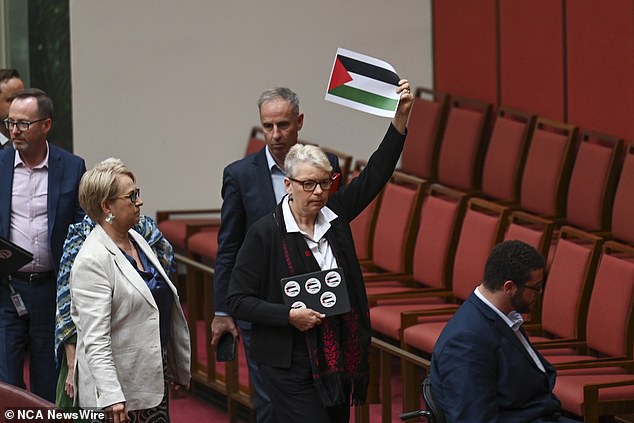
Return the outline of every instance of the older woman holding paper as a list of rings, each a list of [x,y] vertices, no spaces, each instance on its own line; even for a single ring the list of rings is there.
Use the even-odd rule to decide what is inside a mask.
[[[368,352],[371,334],[367,301],[363,279],[354,247],[349,223],[371,202],[389,180],[400,156],[405,139],[407,122],[413,101],[408,82],[402,79],[396,91],[400,96],[400,104],[385,137],[360,175],[343,188],[329,196],[333,180],[330,165],[324,153],[317,146],[295,145],[288,153],[285,163],[286,174],[285,185],[287,194],[272,214],[263,218],[252,226],[238,254],[231,280],[228,299],[233,317],[253,322],[252,343],[254,359],[259,362],[278,421],[325,422],[348,422],[350,410],[350,395],[354,404],[362,404],[366,400],[369,372]],[[342,267],[351,309],[345,314],[330,316],[310,308],[294,308],[284,304],[280,282],[283,277]]]

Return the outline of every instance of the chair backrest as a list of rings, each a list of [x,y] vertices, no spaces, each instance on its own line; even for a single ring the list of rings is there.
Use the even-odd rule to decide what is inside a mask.
[[[561,338],[583,339],[585,335],[585,323],[590,291],[603,238],[590,234],[569,226],[564,226],[561,230],[547,278],[542,298],[541,313],[542,328],[549,333]]]
[[[554,224],[552,220],[545,219],[538,216],[518,210],[514,210],[509,217],[509,222],[504,235],[504,240],[517,240],[522,241],[536,248],[544,257],[548,257],[554,228]]]
[[[435,184],[430,187],[421,207],[419,224],[413,251],[412,276],[416,282],[427,287],[447,290],[451,290],[451,270],[453,266],[453,259],[467,198],[463,192],[451,189],[440,185]]]
[[[448,117],[440,147],[438,163],[438,182],[460,190],[470,191],[479,189],[481,180],[481,173],[485,147],[486,133],[492,108],[491,104],[452,96],[450,100],[450,105]]]
[[[452,290],[454,297],[462,301],[466,300],[481,280],[487,259],[493,247],[502,240],[505,226],[508,220],[509,208],[501,205],[478,198],[471,198],[468,202],[466,211],[461,228],[453,265]]]
[[[423,398],[425,402],[427,408],[430,413],[428,420],[431,423],[445,423],[446,421],[444,414],[442,410],[439,406],[433,394],[431,384],[430,377],[426,376],[421,385],[421,389]]]
[[[404,146],[401,161],[401,171],[431,181],[435,180],[437,176],[437,160],[440,143],[446,122],[449,96],[426,88],[418,87],[408,125],[408,140]]]
[[[254,126],[251,131],[249,138],[247,141],[247,146],[244,155],[245,157],[262,149],[267,144],[264,137],[263,130],[259,127]]]
[[[634,226],[631,219],[634,215],[634,144],[631,144],[626,151],[620,176],[614,199],[612,214],[612,233],[614,237],[620,240],[631,244],[634,243]]]
[[[381,202],[383,191],[381,191],[369,205],[356,217],[350,223],[354,244],[358,259],[361,261],[366,261],[372,259],[372,242],[374,234],[376,219],[379,205]],[[354,170],[351,173],[349,179],[354,178],[359,174],[366,163],[365,161],[356,161]]]
[[[372,245],[372,264],[380,270],[398,273],[411,273],[411,250],[416,232],[420,207],[426,187],[425,181],[421,179],[395,170],[390,182],[385,186],[376,221]]]
[[[7,383],[0,382],[0,409],[14,408],[15,409],[20,408],[22,409],[27,408],[31,409],[36,408],[42,408],[50,409],[55,408],[56,405],[44,399],[33,393]],[[47,418],[42,421],[49,421]],[[43,415],[46,416],[46,410]]]
[[[577,128],[571,125],[547,120],[539,118],[537,122],[530,143],[522,178],[520,194],[520,204],[522,209],[544,216],[553,217],[563,217],[565,213],[565,200],[571,172]]]
[[[582,130],[568,190],[566,210],[566,222],[589,231],[609,231],[614,196],[619,168],[623,150],[623,140],[618,138]]]
[[[586,340],[588,347],[605,355],[613,357],[627,357],[632,360],[634,337],[634,247],[608,240],[603,247],[603,252],[597,270],[591,295],[588,310],[586,332]]]
[[[490,138],[483,166],[482,179],[482,194],[487,197],[499,201],[513,203],[519,203],[520,183],[529,141],[536,120],[535,116],[503,107],[499,107],[498,111]]]

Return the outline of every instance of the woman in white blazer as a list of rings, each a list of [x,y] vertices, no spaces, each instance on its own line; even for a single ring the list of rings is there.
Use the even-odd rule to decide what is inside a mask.
[[[76,388],[80,407],[105,409],[108,421],[125,422],[168,421],[167,386],[168,381],[188,387],[190,379],[190,350],[189,333],[176,290],[146,241],[131,228],[138,222],[142,203],[133,173],[117,159],[106,159],[83,175],[79,190],[80,204],[92,220],[98,223],[85,241],[72,267],[70,283],[71,289],[71,316],[77,328],[76,373]]]

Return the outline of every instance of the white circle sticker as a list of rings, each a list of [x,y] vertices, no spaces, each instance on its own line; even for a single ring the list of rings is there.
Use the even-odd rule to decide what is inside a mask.
[[[298,282],[294,281],[289,281],[285,284],[284,289],[284,291],[287,296],[292,298],[293,297],[297,296],[300,292],[300,286]]]
[[[326,274],[325,279],[325,283],[330,287],[334,287],[338,286],[341,282],[341,275],[336,271],[331,271]]]
[[[305,303],[304,303],[300,301],[295,301],[291,306],[292,309],[305,309],[306,307]]]
[[[305,287],[306,291],[310,294],[315,294],[319,292],[321,288],[321,282],[316,278],[310,278],[305,282]]]
[[[320,300],[321,303],[323,307],[329,308],[335,305],[337,301],[336,295],[333,292],[327,291],[321,295]]]

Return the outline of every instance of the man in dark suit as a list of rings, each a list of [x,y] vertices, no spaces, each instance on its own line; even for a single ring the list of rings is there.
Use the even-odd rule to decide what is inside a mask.
[[[0,69],[0,120],[3,121],[8,117],[8,113],[12,98],[15,93],[24,89],[24,84],[17,70],[15,69]],[[0,127],[0,149],[11,147],[9,131],[3,123]]]
[[[544,259],[534,248],[520,241],[505,241],[494,248],[486,263],[484,279],[445,327],[434,347],[430,372],[432,391],[446,417],[448,423],[522,422],[533,423],[556,421],[561,423],[575,421],[561,416],[560,402],[552,393],[556,378],[555,370],[531,344],[521,326],[523,321],[520,314],[529,312],[543,290]]]
[[[272,212],[285,193],[284,182],[284,160],[289,150],[298,140],[298,133],[302,128],[304,116],[299,110],[299,101],[296,94],[288,88],[276,88],[263,92],[258,101],[261,125],[263,129],[267,146],[260,151],[231,164],[224,169],[222,192],[223,202],[221,212],[221,224],[218,235],[218,251],[215,265],[214,282],[214,294],[215,316],[212,323],[212,344],[216,345],[221,335],[228,331],[238,337],[238,331],[234,322],[230,315],[226,301],[229,283],[236,257],[248,230],[255,221]],[[251,355],[250,344],[251,325],[247,322],[238,322],[240,332],[245,348],[253,390],[253,400],[257,423],[266,423],[274,421],[269,398],[262,384],[258,368]],[[337,159],[333,156],[328,156],[335,172],[340,172]]]
[[[69,225],[80,220],[83,215],[78,199],[78,184],[86,168],[83,160],[47,142],[47,135],[52,127],[53,105],[49,96],[39,89],[27,89],[16,94],[10,106],[8,118],[5,123],[10,132],[13,148],[0,150],[0,220],[0,234],[33,253],[34,259],[16,272],[0,275],[0,380],[24,388],[23,372],[25,351],[29,350],[30,374],[30,387],[33,392],[50,401],[55,401],[56,369],[54,355],[54,329],[57,268],[61,258],[63,245]]]

